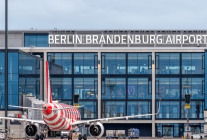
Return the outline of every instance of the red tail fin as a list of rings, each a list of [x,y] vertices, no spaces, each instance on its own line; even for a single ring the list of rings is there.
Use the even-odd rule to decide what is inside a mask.
[[[51,90],[50,80],[49,73],[48,61],[46,61],[46,73],[47,87],[47,101],[48,103],[52,103]]]

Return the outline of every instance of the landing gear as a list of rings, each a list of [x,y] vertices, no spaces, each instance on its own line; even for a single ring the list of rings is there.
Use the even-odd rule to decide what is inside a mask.
[[[39,140],[39,135],[37,134],[36,133],[35,140]]]
[[[82,138],[81,134],[79,134],[78,139],[79,140],[83,139]]]
[[[84,134],[83,139],[86,140],[87,140],[87,136],[88,135]]]
[[[73,132],[69,133],[68,140],[72,140],[72,133]]]
[[[40,136],[40,140],[44,140],[44,135],[42,133]]]

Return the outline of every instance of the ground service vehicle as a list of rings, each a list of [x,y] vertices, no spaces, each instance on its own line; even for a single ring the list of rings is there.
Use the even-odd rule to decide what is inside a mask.
[[[153,114],[136,115],[132,116],[127,116],[108,118],[104,118],[88,120],[81,120],[80,111],[76,108],[82,107],[84,106],[73,106],[62,103],[53,102],[52,100],[51,91],[50,79],[49,72],[48,63],[46,60],[46,71],[47,91],[47,103],[42,106],[42,108],[36,108],[28,107],[16,106],[8,105],[11,107],[15,107],[25,109],[42,111],[43,116],[43,120],[35,120],[18,118],[4,117],[0,117],[0,119],[3,119],[15,121],[20,121],[27,122],[28,124],[25,130],[28,136],[35,136],[37,133],[37,129],[36,124],[45,124],[50,130],[55,131],[67,131],[68,133],[72,133],[75,129],[81,126],[82,126],[82,135],[80,135],[79,136],[79,140],[82,139],[87,140],[87,135],[83,135],[84,131],[85,124],[89,124],[90,125],[88,130],[89,130],[90,135],[95,138],[99,138],[103,135],[104,131],[104,127],[102,123],[101,122],[105,121],[121,119],[125,119],[127,120],[130,118],[155,115],[159,113],[160,107],[159,108],[157,113]],[[42,135],[41,137],[40,135],[41,139],[43,139]],[[68,137],[69,140],[72,137]]]
[[[128,130],[128,138],[131,139],[139,138],[140,133],[139,129],[133,128],[132,128]]]

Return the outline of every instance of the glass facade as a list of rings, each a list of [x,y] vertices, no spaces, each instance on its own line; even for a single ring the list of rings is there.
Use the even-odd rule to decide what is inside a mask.
[[[150,99],[152,98],[151,83],[148,78],[128,78],[128,99]]]
[[[98,57],[97,53],[74,53],[74,74],[97,74],[98,70]]]
[[[97,99],[98,95],[98,83],[97,78],[74,78],[74,94],[79,94],[79,99]]]
[[[156,125],[156,136],[159,137],[180,137],[184,136],[185,129],[184,129],[186,126],[186,124],[180,123],[181,124],[177,123],[159,123],[157,124]],[[204,132],[204,128],[203,124],[197,123],[189,123],[190,128],[190,132],[192,132],[189,134],[197,134],[202,133]]]
[[[102,99],[126,99],[126,79],[124,78],[105,78],[105,82],[103,79],[102,84],[102,89],[104,89],[102,93]]]
[[[184,95],[187,94],[191,94],[191,100],[194,99],[204,99],[204,88],[203,90],[204,84],[204,78],[194,78],[188,77],[190,78],[182,78],[182,97],[184,100]]]
[[[155,61],[156,75],[155,87],[156,99],[156,111],[158,108],[158,103],[160,98],[162,99],[160,107],[160,114],[156,115],[156,119],[175,119],[175,118],[179,119],[186,118],[186,114],[187,110],[185,108],[185,101],[184,94],[191,94],[191,102],[190,119],[196,118],[197,119],[202,119],[204,116],[204,98],[205,92],[204,69],[204,53],[155,53],[156,63]]]
[[[47,59],[48,59],[49,64],[50,74],[72,74],[72,53],[48,53]]]
[[[102,117],[112,117],[128,115],[148,114],[151,112],[152,86],[152,53],[101,53],[101,67],[102,73],[101,86],[102,108]],[[151,115],[146,117],[132,118],[135,119],[151,119]]]
[[[151,114],[151,102],[149,101],[128,101],[127,104],[127,116],[141,115],[144,114]],[[141,117],[136,117],[139,118],[151,118],[151,116],[143,116]]]
[[[161,101],[160,104],[160,110],[159,114],[156,115],[156,118],[180,118],[180,102],[178,101]],[[156,110],[158,110],[159,106],[159,102],[157,102],[156,105]]]
[[[124,101],[102,101],[102,118],[118,117],[125,116],[126,116],[126,102]]]
[[[156,78],[156,83],[155,81],[156,87],[155,85],[156,89],[156,99],[161,99],[159,98],[166,99],[180,99],[180,79],[178,78]]]
[[[19,53],[17,60],[19,59],[19,91],[19,95],[31,95],[36,96],[37,99],[40,99],[40,59],[37,58],[27,54],[21,53]]]
[[[126,53],[102,53],[102,74],[126,74]]]
[[[72,99],[72,78],[67,78],[57,77],[59,78],[55,77],[57,78],[51,78],[51,90],[52,98],[53,100],[60,99],[58,100],[67,99]]]
[[[180,53],[156,53],[155,58],[155,62],[156,74],[180,74]]]
[[[98,81],[97,77],[98,67],[98,53],[49,53],[48,52],[47,57],[49,63],[49,67],[51,80],[51,88],[52,98],[55,99],[60,100],[61,103],[65,103],[67,104],[74,105],[73,99],[73,95],[79,95],[79,104],[80,106],[84,105],[84,108],[79,108],[79,110],[81,114],[81,119],[93,119],[98,117],[97,109],[98,87]]]
[[[182,74],[204,74],[204,69],[205,69],[203,64],[204,60],[204,53],[182,53]]]
[[[128,53],[128,74],[151,74],[152,70],[152,54],[150,53]]]
[[[24,36],[24,47],[28,47],[32,46],[39,47],[46,47],[50,46],[48,44],[48,33],[37,33],[39,34],[35,33],[25,33]]]
[[[1,59],[0,64],[0,109],[4,109],[5,107],[5,53],[1,52],[0,53],[0,61]]]
[[[191,101],[190,105],[189,114],[189,118],[204,118],[204,102],[200,101]],[[185,109],[185,103],[183,100],[181,103],[181,118],[187,118],[187,109]]]

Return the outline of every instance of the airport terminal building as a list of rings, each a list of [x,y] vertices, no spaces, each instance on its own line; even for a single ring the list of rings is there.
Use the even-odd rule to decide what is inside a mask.
[[[136,43],[107,43],[97,41],[92,44],[80,43],[72,40],[74,35],[92,35],[101,36],[126,35],[124,36],[138,35],[146,37],[152,35],[167,39],[165,35],[170,35],[174,36],[179,35],[184,36],[202,35],[207,36],[207,30],[56,30],[38,30],[32,29],[30,30],[9,30],[8,39],[8,72],[5,71],[5,38],[4,31],[0,29],[0,116],[4,116],[10,114],[22,114],[21,110],[7,106],[10,105],[22,106],[24,101],[22,95],[32,95],[41,100],[46,101],[47,95],[46,82],[45,61],[49,62],[52,98],[54,100],[73,105],[73,94],[79,94],[79,106],[84,105],[84,108],[79,108],[81,115],[81,119],[92,119],[156,113],[158,111],[160,98],[161,98],[160,113],[154,116],[148,116],[124,120],[115,120],[103,123],[105,130],[127,130],[130,128],[138,128],[140,131],[140,136],[155,137],[169,136],[170,137],[182,137],[185,130],[187,114],[185,107],[185,94],[191,94],[191,100],[189,112],[191,132],[203,132],[207,130],[203,119],[207,116],[207,111],[205,114],[205,109],[207,109],[207,81],[205,77],[207,73],[207,46],[205,38],[201,43],[184,42],[182,37],[180,42],[170,43],[159,43],[158,40],[152,41]],[[21,123],[15,122],[11,125],[15,132],[21,133],[24,128],[21,127]],[[62,42],[61,35],[68,38],[68,43],[63,40],[63,44],[57,42]],[[5,87],[5,75],[8,74],[8,87]],[[3,120],[0,124],[0,128],[6,127]],[[55,40],[50,40],[52,37],[61,37]],[[60,133],[51,133],[52,137]],[[8,88],[8,94],[5,93],[5,88]],[[82,40],[88,40],[83,37]],[[191,37],[189,41],[194,40]]]

